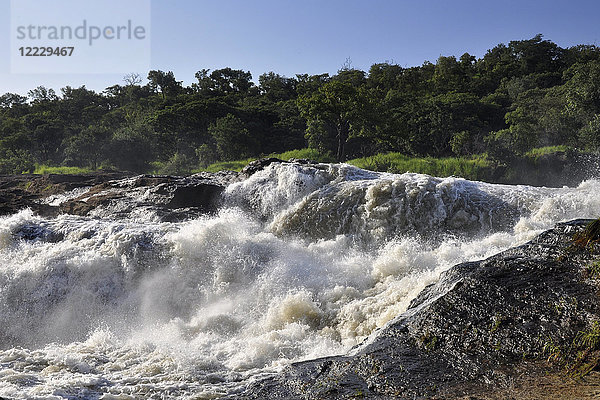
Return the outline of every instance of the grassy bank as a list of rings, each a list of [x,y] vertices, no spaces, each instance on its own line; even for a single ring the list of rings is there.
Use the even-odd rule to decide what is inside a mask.
[[[484,156],[475,156],[468,158],[448,158],[438,159],[429,157],[425,158],[411,157],[398,153],[387,153],[350,160],[346,163],[365,169],[382,172],[400,173],[409,172],[420,173],[443,177],[450,176],[458,176],[470,179],[484,179],[489,173],[493,163]],[[283,160],[298,159],[307,159],[318,162],[331,163],[335,162],[335,157],[327,153],[322,153],[314,149],[302,149],[272,154],[264,156],[278,158]],[[177,171],[178,174],[196,173],[201,171],[216,172],[223,170],[238,171],[258,158],[254,157],[244,159],[218,162],[199,168],[189,168]],[[88,169],[75,167],[36,165],[33,174],[86,174],[94,171]],[[172,173],[170,171],[166,171],[166,163],[154,162],[149,173],[156,174]]]
[[[540,186],[575,186],[583,180],[597,175],[597,164],[600,160],[598,154],[584,153],[566,146],[539,147],[521,156],[514,156],[510,161],[502,162],[492,159],[486,154],[475,155],[468,157],[435,158],[431,157],[413,157],[398,153],[383,153],[367,157],[348,160],[347,163],[364,169],[382,172],[399,173],[409,172],[426,174],[438,177],[446,177],[453,176],[494,183],[525,184]],[[268,155],[285,160],[292,158],[304,158],[322,162],[336,162],[330,154],[322,154],[312,148]],[[226,169],[238,171],[254,159],[250,159],[212,164],[202,170],[215,171]]]
[[[597,165],[600,161],[598,154],[582,153],[575,149],[564,146],[553,146],[534,149],[520,157],[515,156],[509,161],[503,163],[492,159],[485,154],[462,157],[437,158],[429,157],[413,157],[398,153],[382,153],[367,157],[348,160],[347,163],[361,168],[380,172],[401,173],[409,172],[426,174],[439,177],[455,176],[471,180],[478,180],[494,183],[527,184],[541,186],[572,186],[592,176],[597,176]],[[147,173],[154,174],[185,175],[204,171],[213,172],[224,170],[239,171],[260,156],[238,160],[217,162],[209,165],[198,167],[195,160],[187,159],[164,162],[154,162]],[[275,157],[283,160],[298,159],[307,159],[323,163],[335,162],[335,158],[330,153],[322,153],[314,149],[302,149],[270,154],[262,157]],[[94,172],[88,169],[72,167],[55,167],[37,164],[33,174],[82,174]]]
[[[437,159],[429,157],[424,158],[418,157],[411,157],[398,153],[387,153],[361,158],[354,159],[347,162],[350,164],[365,169],[383,172],[399,173],[412,172],[426,174],[439,177],[458,176],[473,180],[484,179],[489,177],[494,165],[485,155],[479,155],[468,158],[462,157],[454,157]]]
[[[493,168],[493,164],[486,156],[460,157],[438,159],[434,158],[409,157],[400,153],[387,153],[349,160],[347,163],[361,168],[381,172],[400,173],[411,172],[427,174],[440,177],[457,176],[475,180],[488,178]],[[307,159],[319,162],[335,162],[335,158],[329,154],[324,154],[312,149],[301,149],[278,154],[271,154],[267,156],[288,160],[293,158],[302,159]],[[203,171],[214,172],[225,170],[239,171],[256,158],[247,158],[249,159],[214,163],[193,172]]]

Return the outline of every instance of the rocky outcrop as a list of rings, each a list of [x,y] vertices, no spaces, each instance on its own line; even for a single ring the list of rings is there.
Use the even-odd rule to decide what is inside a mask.
[[[204,213],[212,212],[217,209],[221,193],[228,184],[238,179],[238,174],[233,172],[222,172],[213,174],[207,173],[196,174],[188,177],[158,176],[142,175],[131,178],[107,182],[103,184],[92,187],[86,192],[62,202],[59,206],[61,212],[75,215],[118,218],[129,218],[142,214],[146,215],[151,214],[160,220],[172,222],[192,218]]]
[[[272,163],[281,163],[286,161],[276,158],[272,157],[270,158],[265,158],[256,160],[251,162],[240,171],[245,175],[248,176],[254,175],[253,174],[262,170]]]
[[[123,174],[17,176],[0,177],[0,216],[15,213],[28,207],[38,214],[44,216],[53,216],[61,214],[118,218],[129,218],[150,213],[160,220],[167,221],[177,221],[216,210],[221,193],[228,184],[238,179],[238,174],[234,172],[222,172],[218,173],[201,173],[186,177],[140,175],[126,178]]]
[[[242,169],[241,174],[246,177],[248,177],[274,163],[290,163],[306,165],[309,164],[317,165],[317,162],[305,159],[297,159],[293,158],[287,161],[282,160],[277,158],[272,157],[270,158],[264,158],[260,159],[250,162],[247,166]]]
[[[466,395],[479,394],[468,399],[488,398],[483,393],[496,391],[546,373],[553,368],[544,360],[570,352],[593,358],[599,349],[578,347],[586,333],[600,337],[600,328],[593,324],[600,318],[600,297],[598,293],[600,282],[599,247],[575,245],[572,239],[590,222],[580,220],[562,224],[522,246],[507,251],[483,261],[460,264],[447,271],[437,283],[425,289],[411,304],[408,310],[379,331],[348,355],[321,359],[293,364],[276,376],[253,383],[244,393],[237,394],[234,398],[253,399],[320,399],[339,398],[400,399],[459,398]]]
[[[0,215],[10,215],[27,208],[44,217],[53,217],[60,214],[68,214],[86,216],[129,218],[136,215],[151,213],[159,220],[168,221],[178,221],[216,210],[220,199],[220,195],[226,186],[233,182],[242,180],[273,163],[286,162],[275,158],[267,158],[253,161],[240,173],[229,171],[214,173],[204,172],[185,177],[144,175],[134,176],[130,174],[117,172],[102,172],[84,175],[22,175],[0,176]],[[303,164],[312,163],[307,160],[289,160],[293,162]]]
[[[0,176],[0,215],[7,215],[15,213],[28,207],[40,215],[51,216],[55,215],[59,212],[58,208],[41,200],[51,196],[61,194],[79,188],[84,188],[102,184],[109,181],[124,178],[128,174],[120,173],[104,173],[80,175],[59,175],[55,174],[43,175],[10,175]]]

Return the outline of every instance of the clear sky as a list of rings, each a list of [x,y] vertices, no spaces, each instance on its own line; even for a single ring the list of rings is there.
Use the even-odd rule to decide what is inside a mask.
[[[174,72],[176,77],[187,85],[194,81],[194,73],[203,68],[213,69],[227,67],[252,71],[255,82],[263,72],[273,71],[282,75],[335,73],[349,57],[352,67],[367,70],[374,63],[388,61],[407,67],[420,65],[427,60],[433,62],[441,55],[460,55],[466,52],[479,57],[499,43],[531,38],[539,33],[564,48],[578,44],[600,44],[600,0],[509,0],[495,1],[473,0],[230,0],[151,0],[151,68]],[[10,74],[10,0],[0,0],[0,93],[15,92],[23,94],[40,84],[57,89],[68,85],[77,87],[83,85],[98,91],[122,81],[123,74]],[[145,77],[148,71],[125,71],[136,72]]]

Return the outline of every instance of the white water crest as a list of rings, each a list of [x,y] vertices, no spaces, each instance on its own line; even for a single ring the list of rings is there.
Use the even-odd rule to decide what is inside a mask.
[[[273,164],[244,181],[228,186],[222,208],[217,214],[177,223],[157,222],[151,215],[134,219],[89,218],[63,215],[52,219],[39,218],[27,210],[0,219],[0,397],[29,399],[96,398],[214,398],[242,390],[250,381],[275,372],[291,362],[347,352],[407,309],[411,300],[444,271],[457,263],[484,258],[526,241],[560,221],[578,218],[597,218],[600,213],[599,180],[586,181],[575,188],[540,188],[489,184],[454,178],[441,179],[417,174],[394,175],[369,172],[343,164],[321,165]]]

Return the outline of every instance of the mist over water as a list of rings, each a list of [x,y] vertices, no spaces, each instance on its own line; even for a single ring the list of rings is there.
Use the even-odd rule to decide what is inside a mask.
[[[444,271],[460,262],[484,258],[530,239],[557,222],[577,218],[597,218],[600,213],[599,180],[589,180],[574,188],[557,189],[487,184],[455,178],[440,179],[418,174],[395,175],[369,172],[343,164],[310,166],[295,164],[273,164],[244,181],[230,185],[224,194],[224,205],[217,214],[179,223],[156,222],[151,217],[132,220],[62,216],[52,219],[39,218],[26,210],[0,220],[0,396],[15,398],[127,398],[146,397],[211,398],[241,390],[249,381],[274,372],[291,362],[347,352],[406,309],[413,298]]]

